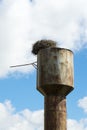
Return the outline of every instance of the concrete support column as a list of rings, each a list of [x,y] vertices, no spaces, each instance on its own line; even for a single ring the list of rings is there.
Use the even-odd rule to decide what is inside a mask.
[[[67,130],[66,125],[67,124],[66,121],[66,97],[60,96],[46,95],[48,96],[45,96],[44,102],[45,100],[44,105],[45,108],[44,109],[45,112],[44,113],[44,130]]]

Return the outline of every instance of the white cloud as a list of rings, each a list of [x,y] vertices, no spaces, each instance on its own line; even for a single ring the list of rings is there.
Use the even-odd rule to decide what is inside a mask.
[[[78,106],[82,108],[84,111],[85,112],[87,113],[87,97],[83,97],[85,98],[79,99],[78,104]]]
[[[81,130],[87,130],[87,118],[83,119],[82,119],[78,121],[73,119],[68,119],[68,130],[78,130],[76,129]]]
[[[43,110],[33,111],[28,110],[30,109],[25,109],[21,111],[17,112],[16,111],[16,110],[12,105],[10,101],[6,100],[4,103],[0,103],[0,130],[21,130],[19,129],[24,130],[44,130],[44,114]],[[78,120],[72,119],[68,119],[67,122],[67,130],[87,130],[87,118],[85,118]]]
[[[86,15],[87,9],[87,1],[85,0],[47,0],[34,0],[31,2],[28,0],[2,0],[0,3],[0,77],[6,76],[9,73],[16,71],[26,73],[30,72],[33,69],[30,67],[25,67],[21,68],[9,69],[9,66],[12,65],[26,63],[31,62],[36,60],[36,58],[32,55],[31,54],[31,48],[33,43],[37,40],[45,38],[55,40],[60,43],[60,46],[63,47],[69,48],[73,50],[78,50],[82,48],[83,47],[87,47],[87,13]]]
[[[11,104],[11,102],[9,101],[5,101],[4,103],[0,103],[0,130],[43,130],[43,110],[33,111],[35,112],[30,111],[29,109],[25,109],[25,110],[19,112],[15,112],[15,110]]]

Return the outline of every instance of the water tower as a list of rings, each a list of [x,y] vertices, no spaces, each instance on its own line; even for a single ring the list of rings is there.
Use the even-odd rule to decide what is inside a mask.
[[[63,48],[60,48],[56,46],[56,42],[49,40],[40,40],[42,41],[37,41],[33,46],[32,52],[36,55],[37,55],[37,90],[44,95],[44,130],[67,130],[66,113],[67,115],[66,108],[66,97],[73,89],[73,54],[71,50]]]

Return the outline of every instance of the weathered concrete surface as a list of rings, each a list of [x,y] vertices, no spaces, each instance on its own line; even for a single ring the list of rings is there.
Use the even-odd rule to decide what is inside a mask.
[[[44,119],[44,130],[67,130],[67,128],[66,123],[67,125],[66,120],[66,98],[61,96],[45,96],[45,101],[44,105],[45,103],[44,107],[45,105],[44,112],[45,110]]]

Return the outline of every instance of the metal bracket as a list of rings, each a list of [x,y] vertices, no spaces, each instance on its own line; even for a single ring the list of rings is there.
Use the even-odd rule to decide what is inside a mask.
[[[32,65],[36,70],[37,68],[37,61],[27,64],[24,64],[12,66],[10,66],[10,68],[19,67],[30,65]]]

